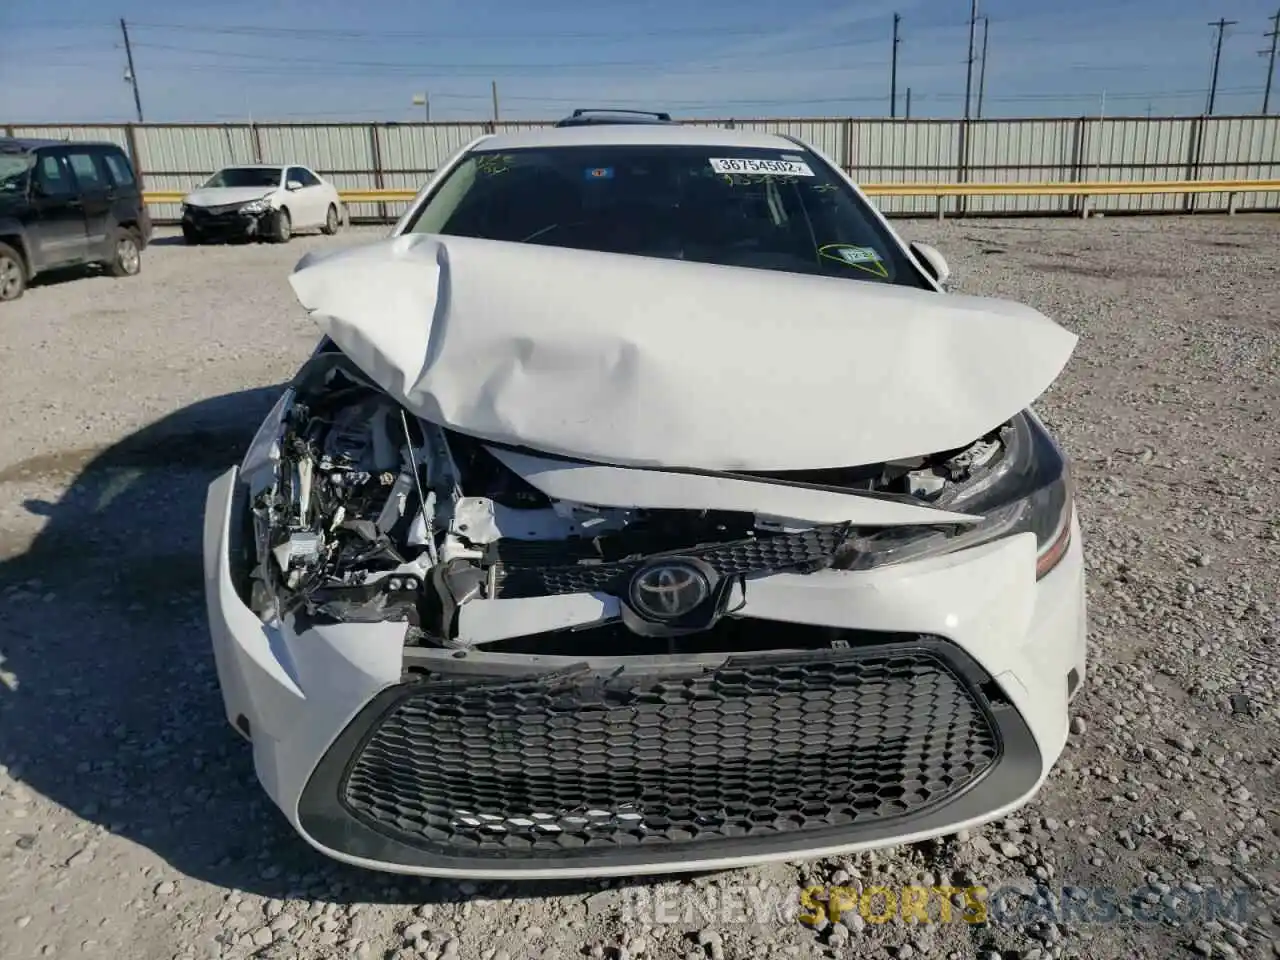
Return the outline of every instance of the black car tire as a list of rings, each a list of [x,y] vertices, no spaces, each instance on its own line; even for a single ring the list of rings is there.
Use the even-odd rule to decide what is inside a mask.
[[[112,255],[106,266],[108,271],[112,276],[119,277],[135,276],[141,271],[141,238],[137,232],[128,228],[118,228],[114,235],[111,244]]]
[[[20,298],[24,293],[26,286],[26,271],[24,263],[18,252],[8,245],[0,242],[0,301],[11,301]]]
[[[275,215],[273,225],[272,237],[275,242],[280,243],[287,243],[290,239],[292,235],[292,229],[291,218],[287,208],[281,208]]]
[[[341,217],[335,205],[331,204],[327,211],[325,224],[322,229],[324,234],[334,236],[338,231],[341,225]]]
[[[199,245],[202,241],[202,236],[194,229],[184,225],[182,228],[182,235],[185,243],[189,245]]]

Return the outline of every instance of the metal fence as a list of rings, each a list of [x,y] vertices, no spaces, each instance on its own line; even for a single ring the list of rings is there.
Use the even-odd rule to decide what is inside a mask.
[[[973,120],[821,118],[694,121],[690,124],[790,134],[818,146],[861,183],[1065,182],[1104,181],[1125,182],[1280,178],[1280,116],[1236,116],[1232,117],[1076,118]],[[454,151],[484,133],[548,127],[551,121],[457,123],[214,123],[78,125],[2,125],[5,135],[116,142],[130,152],[150,191],[187,191],[224,165],[254,162],[307,164],[343,189],[419,189]],[[955,196],[947,199],[947,215],[1077,214],[1081,197],[1067,196]],[[1185,212],[1227,209],[1227,195],[1164,194],[1097,197],[1092,208],[1104,212]],[[904,216],[936,213],[936,200],[927,196],[887,197],[876,200],[887,214]],[[404,202],[352,204],[352,219],[388,220],[401,214]],[[1280,192],[1247,194],[1237,200],[1237,209],[1280,209]],[[153,210],[157,220],[177,219],[177,204],[163,204]]]

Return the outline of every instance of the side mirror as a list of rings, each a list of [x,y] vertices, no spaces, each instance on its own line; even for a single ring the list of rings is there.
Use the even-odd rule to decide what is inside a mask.
[[[928,244],[912,242],[910,246],[911,251],[921,263],[924,268],[940,286],[944,285],[950,276],[951,271],[945,257],[935,248]]]
[[[294,180],[289,180],[286,184],[286,189],[290,191],[294,191],[302,189],[303,185],[300,181]]]

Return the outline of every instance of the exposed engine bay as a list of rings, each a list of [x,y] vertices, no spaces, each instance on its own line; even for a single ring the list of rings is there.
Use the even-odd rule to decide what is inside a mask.
[[[878,532],[845,524],[786,524],[748,512],[602,507],[548,497],[497,458],[486,443],[414,416],[372,383],[342,353],[318,352],[299,374],[281,405],[269,456],[246,460],[254,545],[248,589],[250,606],[265,623],[292,616],[319,622],[408,621],[415,643],[456,646],[458,612],[465,604],[483,600],[600,591],[622,596],[635,569],[656,556],[677,555],[708,566],[712,583],[779,570],[808,571],[849,563],[861,540]],[[1001,461],[1006,449],[1007,425],[961,449],[909,460],[830,470],[732,475],[740,479],[802,485],[942,505]],[[943,524],[933,534],[948,535]]]

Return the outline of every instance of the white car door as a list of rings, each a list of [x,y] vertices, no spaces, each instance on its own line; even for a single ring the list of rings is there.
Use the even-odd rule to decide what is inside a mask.
[[[300,184],[299,189],[287,189],[285,201],[290,209],[293,226],[297,228],[313,228],[323,222],[324,211],[319,210],[322,200],[314,186],[309,186],[308,181],[316,179],[302,167],[292,166],[286,170],[286,189],[290,183]]]
[[[314,212],[314,225],[321,226],[325,223],[327,213],[331,200],[330,192],[323,180],[309,168],[298,167],[304,186],[303,192],[307,194],[308,201]]]
[[[308,179],[304,181],[308,184],[307,189],[313,193],[316,199],[318,224],[323,225],[327,218],[328,210],[331,205],[337,208],[340,222],[342,213],[340,199],[333,185],[308,168],[301,168]]]

